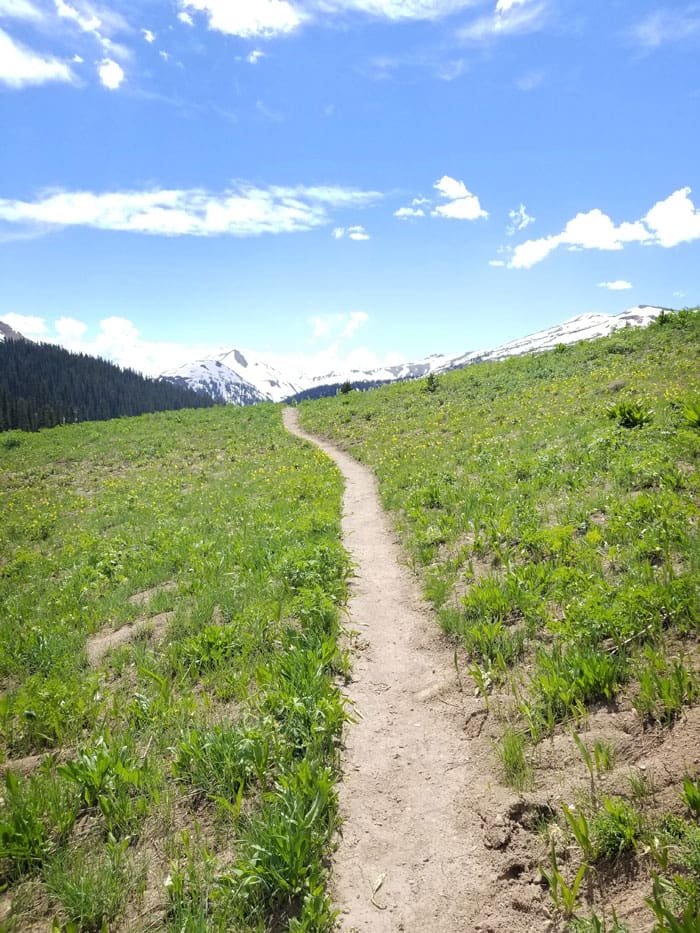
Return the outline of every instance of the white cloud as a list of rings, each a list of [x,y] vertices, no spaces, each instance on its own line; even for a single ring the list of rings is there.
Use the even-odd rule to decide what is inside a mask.
[[[104,87],[110,90],[115,90],[119,88],[125,79],[125,74],[123,69],[118,63],[111,59],[104,59],[98,66],[98,72],[100,80]]]
[[[481,42],[490,40],[503,35],[533,32],[539,30],[543,24],[547,9],[547,0],[499,0],[493,13],[479,17],[458,31],[458,37],[465,41],[474,41]]]
[[[71,83],[75,79],[68,63],[55,58],[46,57],[16,42],[4,31],[0,29],[0,83],[16,89],[30,85],[36,85],[56,81]]]
[[[355,225],[347,228],[347,235],[351,240],[360,241],[365,241],[370,239],[370,235],[366,231],[362,225]]]
[[[45,319],[37,316],[30,316],[19,314],[12,312],[7,313],[3,312],[0,319],[10,327],[29,339],[40,340],[44,339],[47,334],[47,327]]]
[[[598,287],[607,289],[613,291],[629,290],[633,287],[632,283],[624,280],[616,280],[614,281],[598,283]]]
[[[245,2],[231,2],[231,0],[179,0],[184,12],[194,11],[204,13],[207,17],[210,29],[245,38],[259,36],[263,37],[289,33],[296,29],[302,22],[302,14],[286,0],[245,0]]]
[[[506,231],[508,236],[513,236],[517,232],[523,230],[528,226],[535,221],[535,218],[529,215],[524,205],[521,203],[518,208],[510,211],[508,216],[511,222]]]
[[[357,330],[369,320],[369,315],[363,311],[354,311],[347,313],[341,313],[314,315],[308,320],[312,327],[312,334],[315,339],[328,338],[334,340],[352,338]]]
[[[332,231],[333,238],[337,239],[341,239],[346,236],[350,239],[356,241],[365,241],[370,239],[370,235],[366,231],[362,225],[354,225],[349,227],[335,227]]]
[[[346,324],[341,332],[341,337],[349,339],[353,336],[357,329],[369,320],[369,316],[366,312],[360,311],[353,311],[348,315],[348,319]]]
[[[394,216],[400,219],[408,219],[414,217],[425,217],[425,212],[422,208],[408,207],[403,207],[398,209],[394,212]]]
[[[674,192],[665,199],[656,203],[641,220],[616,225],[610,217],[597,208],[587,212],[578,214],[568,222],[562,232],[522,243],[514,248],[509,268],[529,268],[542,260],[561,245],[573,250],[593,249],[614,251],[623,249],[626,243],[638,243],[668,247],[700,239],[700,210],[696,209],[690,197],[691,189],[687,186]]]
[[[142,338],[139,330],[133,322],[120,316],[111,316],[100,321],[97,332],[91,334],[87,325],[76,319],[64,317],[56,321],[53,326],[54,334],[47,334],[45,329],[43,339],[61,345],[74,352],[80,352],[110,360],[119,365],[153,376],[191,361],[195,358],[212,356],[221,351],[220,347],[180,344],[163,341],[147,341]]]
[[[0,0],[0,18],[12,18],[22,20],[41,20],[44,14],[32,3],[27,0]]]
[[[700,209],[696,209],[690,197],[691,187],[685,187],[675,192],[663,201],[657,202],[650,210],[644,219],[649,228],[653,231],[657,242],[664,247],[672,247],[680,243],[700,239]]]
[[[312,326],[313,337],[316,338],[326,337],[330,334],[334,318],[330,316],[327,315],[323,316],[313,316],[309,319]]]
[[[488,217],[488,213],[481,208],[479,198],[468,190],[463,182],[446,175],[434,183],[434,187],[447,202],[439,205],[433,210],[431,215],[463,220],[473,220]]]
[[[59,340],[65,347],[72,343],[79,343],[88,329],[86,324],[76,319],[68,317],[61,317],[55,323],[55,329],[58,335]]]
[[[258,49],[253,49],[246,57],[246,61],[251,64],[256,64],[265,56],[264,52]]]
[[[529,0],[498,0],[496,7],[496,13],[502,15],[506,14],[514,7],[523,5]]]
[[[434,20],[451,15],[470,6],[474,6],[475,0],[317,0],[308,4],[324,12],[358,11],[372,16],[386,18],[394,21],[405,20]]]
[[[650,234],[641,222],[630,223],[626,222],[616,226],[610,217],[598,209],[594,209],[588,212],[577,214],[573,219],[569,221],[560,237],[560,242],[571,247],[583,249],[616,250],[621,250],[626,242],[643,242],[650,239]]]
[[[489,265],[493,267],[498,267],[496,268],[505,267],[507,263],[503,260],[494,259],[496,260],[489,260]]]
[[[155,35],[153,31],[149,29],[142,29],[141,31],[144,38],[147,43],[152,44],[155,40]]]
[[[150,341],[143,338],[137,325],[129,319],[119,316],[106,317],[94,328],[75,318],[61,317],[50,325],[45,318],[4,312],[0,318],[11,327],[29,338],[58,344],[72,351],[98,356],[154,377],[196,359],[217,358],[225,348],[220,345]],[[405,361],[403,355],[394,351],[381,356],[361,346],[348,350],[348,342],[356,338],[357,330],[369,320],[369,315],[361,310],[342,313],[320,315],[310,319],[316,348],[310,353],[263,354],[265,360],[283,372],[319,375],[333,371],[342,373],[400,364]],[[318,343],[325,339],[323,346]]]
[[[546,258],[559,244],[559,238],[555,236],[548,237],[527,241],[515,247],[512,257],[508,264],[509,268],[529,268]]]
[[[685,11],[660,11],[650,14],[638,23],[633,30],[633,36],[639,44],[648,49],[654,49],[664,44],[684,40],[700,34],[700,16],[697,5],[686,7]]]
[[[331,211],[368,206],[382,198],[378,192],[327,186],[272,187],[260,188],[240,183],[219,194],[213,194],[200,189],[133,191],[96,194],[85,191],[68,192],[64,191],[48,192],[34,202],[0,199],[0,220],[50,229],[66,226],[77,226],[167,236],[189,235],[196,236],[232,235],[241,237],[308,230],[328,224]],[[362,228],[347,228],[348,236],[354,231],[362,233]]]
[[[333,21],[343,14],[358,13],[395,22],[404,21],[434,21],[478,4],[481,0],[292,0],[247,0],[243,2],[232,0],[179,0],[180,9],[179,18],[192,26],[193,21],[190,11],[204,13],[210,29],[245,38],[262,37],[289,34],[299,28],[304,22],[316,19]],[[461,73],[462,64],[461,61],[452,63],[442,74],[447,81]]]
[[[71,20],[77,24],[82,31],[92,33],[96,33],[100,28],[102,24],[100,18],[91,11],[82,13],[75,7],[63,0],[55,0],[55,9],[59,17]]]
[[[188,12],[184,11],[180,11],[177,17],[179,21],[189,26],[194,26],[194,21],[192,17]]]

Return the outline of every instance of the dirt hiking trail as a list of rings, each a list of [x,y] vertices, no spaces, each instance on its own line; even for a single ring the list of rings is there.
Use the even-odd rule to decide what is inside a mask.
[[[493,807],[496,790],[489,787],[490,742],[477,738],[467,726],[478,706],[471,696],[460,693],[453,651],[445,642],[411,572],[403,564],[396,537],[379,502],[374,475],[342,450],[299,429],[297,410],[285,409],[283,422],[289,431],[317,445],[334,459],[346,479],[342,536],[356,566],[356,577],[351,586],[348,629],[353,633],[352,681],[346,692],[354,706],[357,722],[345,730],[344,779],[339,792],[343,827],[333,862],[332,896],[340,913],[339,928],[344,931],[406,931],[410,933],[453,933],[457,931],[543,929],[542,918],[526,917],[493,898],[498,869],[483,843],[485,820],[480,814],[487,799]]]

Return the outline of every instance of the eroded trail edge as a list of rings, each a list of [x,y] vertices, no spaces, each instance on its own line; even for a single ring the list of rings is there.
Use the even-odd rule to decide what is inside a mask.
[[[467,699],[460,692],[451,649],[447,647],[410,571],[401,562],[401,553],[380,503],[373,474],[342,450],[300,429],[296,409],[283,411],[287,430],[313,443],[333,458],[346,479],[342,536],[357,568],[349,605],[349,629],[354,632],[353,675],[347,691],[358,721],[347,728],[345,736],[344,779],[339,791],[343,828],[333,865],[332,895],[340,913],[340,928],[347,931],[450,931],[474,929],[485,905],[480,819],[473,805],[487,784],[464,728]]]

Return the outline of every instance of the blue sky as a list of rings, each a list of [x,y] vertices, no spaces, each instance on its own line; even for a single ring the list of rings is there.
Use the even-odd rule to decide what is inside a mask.
[[[144,0],[0,0],[0,317],[30,336],[53,339],[154,373],[217,347],[243,346],[324,366],[341,361],[363,366],[491,346],[589,311],[619,312],[637,303],[682,307],[700,302],[700,3],[667,0]]]

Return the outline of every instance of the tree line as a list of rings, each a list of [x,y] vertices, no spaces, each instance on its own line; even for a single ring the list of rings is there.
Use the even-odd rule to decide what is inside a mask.
[[[0,431],[15,429],[35,431],[40,428],[90,420],[100,420],[174,409],[209,407],[216,403],[209,395],[169,383],[165,380],[147,378],[134,371],[83,353],[75,354],[55,345],[22,340],[0,341]]]

